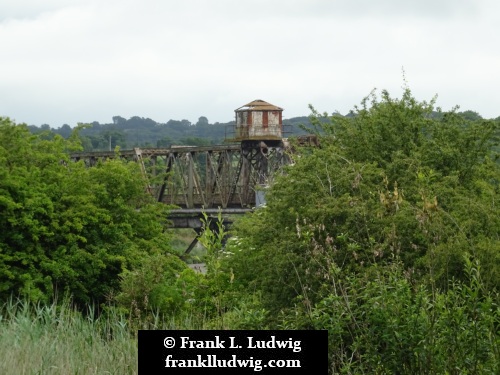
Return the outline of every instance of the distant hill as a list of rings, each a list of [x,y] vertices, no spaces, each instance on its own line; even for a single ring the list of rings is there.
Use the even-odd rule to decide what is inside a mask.
[[[111,123],[102,124],[94,122],[80,132],[83,140],[84,150],[89,151],[105,150],[114,149],[117,145],[122,149],[129,149],[135,147],[168,147],[172,145],[192,145],[197,146],[217,144],[222,144],[227,135],[231,135],[231,128],[236,123],[232,121],[227,123],[209,123],[207,118],[203,116],[194,124],[187,120],[170,120],[165,123],[159,123],[151,119],[136,116],[126,119],[120,116],[114,116]],[[286,131],[285,136],[305,134],[300,125],[310,125],[309,118],[305,116],[282,120]],[[48,124],[40,127],[30,126],[30,130],[34,133],[45,131],[61,135],[66,138],[71,135],[72,129],[67,124],[53,130]]]

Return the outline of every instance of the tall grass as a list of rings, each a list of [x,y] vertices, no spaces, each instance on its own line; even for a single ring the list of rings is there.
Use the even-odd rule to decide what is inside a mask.
[[[123,318],[112,313],[97,317],[91,312],[85,316],[71,308],[69,304],[42,306],[23,301],[10,300],[0,307],[0,374],[7,375],[38,374],[117,374],[121,375],[137,373],[137,340],[130,333],[127,321]]]

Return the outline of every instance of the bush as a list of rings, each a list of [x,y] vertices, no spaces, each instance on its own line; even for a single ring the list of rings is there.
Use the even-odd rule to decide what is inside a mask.
[[[468,277],[467,282],[451,281],[447,291],[431,290],[424,286],[416,286],[400,264],[384,267],[375,267],[365,275],[340,276],[338,270],[333,272],[330,293],[305,313],[294,319],[292,326],[297,329],[305,326],[329,330],[329,346],[331,373],[387,373],[414,374],[418,373],[481,374],[494,374],[500,372],[500,339],[498,335],[500,313],[498,294],[486,294],[480,278],[479,264],[466,260]]]

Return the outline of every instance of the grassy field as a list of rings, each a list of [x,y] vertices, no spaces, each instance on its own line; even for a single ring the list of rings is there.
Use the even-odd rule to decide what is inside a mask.
[[[40,374],[117,374],[121,375],[137,373],[137,340],[128,332],[127,321],[117,316],[109,319],[85,317],[71,309],[68,305],[34,306],[28,303],[11,301],[4,304],[0,309],[0,374],[7,375]]]

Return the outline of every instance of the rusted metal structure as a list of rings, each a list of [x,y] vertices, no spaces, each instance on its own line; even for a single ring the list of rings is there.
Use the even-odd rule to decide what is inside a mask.
[[[170,211],[169,218],[173,228],[192,228],[199,235],[202,228],[202,211],[214,220],[221,210],[225,226],[230,225],[236,215],[240,215],[253,210],[263,199],[263,189],[289,160],[286,150],[282,147],[269,147],[262,142],[254,146],[238,144],[200,147],[188,146],[168,148],[153,148],[124,150],[117,154],[109,151],[73,153],[71,157],[75,161],[82,160],[90,167],[101,161],[118,157],[138,161],[145,178],[145,189],[153,195],[158,201],[179,207]],[[189,253],[197,243],[197,236],[188,247],[185,253]],[[212,229],[217,230],[216,225]]]
[[[229,131],[225,137],[231,141],[241,142],[250,141],[280,141],[284,137],[285,131],[282,121],[282,116],[283,108],[274,105],[259,99],[257,99],[235,110],[235,125],[229,127]]]
[[[256,191],[269,184],[272,177],[283,165],[290,161],[283,142],[284,128],[282,122],[282,108],[260,100],[255,100],[235,110],[236,120],[233,137],[225,140],[234,143],[214,146],[173,146],[169,148],[136,148],[132,150],[122,150],[117,154],[111,151],[73,153],[72,157],[75,161],[83,159],[90,167],[98,161],[118,157],[136,160],[140,165],[147,184],[147,189],[160,202],[175,205],[183,209],[208,208],[250,208],[256,206]]]
[[[239,144],[195,147],[197,146],[186,146],[167,148],[149,148],[129,150],[122,150],[117,154],[109,151],[73,153],[71,158],[75,161],[82,160],[89,166],[95,165],[98,161],[117,157],[138,161],[145,177],[147,190],[160,202],[177,206],[182,209],[220,208],[224,209],[237,208],[250,208],[255,207],[255,190],[259,185],[268,184],[275,173],[281,169],[289,160],[285,149],[281,147],[269,147],[262,141],[254,147],[243,147]]]
[[[158,201],[179,207],[171,211],[170,218],[175,228],[192,228],[199,233],[201,229],[201,221],[202,211],[213,216],[221,209],[226,224],[230,223],[232,216],[250,211],[258,205],[265,203],[264,195],[266,186],[270,185],[274,176],[280,171],[282,167],[290,162],[289,151],[283,139],[285,132],[282,122],[282,108],[273,105],[261,100],[255,100],[235,110],[236,122],[231,135],[226,141],[233,142],[214,146],[173,146],[169,148],[136,148],[132,150],[122,150],[118,153],[110,151],[73,153],[71,157],[75,161],[83,160],[90,167],[100,161],[118,157],[138,161],[145,179],[146,188]],[[186,252],[190,251],[196,243],[195,239]]]

